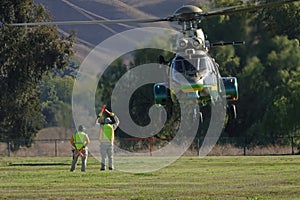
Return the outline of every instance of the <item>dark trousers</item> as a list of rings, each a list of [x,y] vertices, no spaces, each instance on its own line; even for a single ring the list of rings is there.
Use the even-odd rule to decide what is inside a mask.
[[[73,154],[73,158],[71,167],[70,171],[74,171],[76,167],[78,159],[78,157],[81,157],[82,162],[81,167],[81,171],[85,171],[86,169],[87,160],[88,154],[88,150],[84,149],[86,150],[83,150],[81,151],[83,155],[82,156],[79,152],[79,150],[74,150]]]

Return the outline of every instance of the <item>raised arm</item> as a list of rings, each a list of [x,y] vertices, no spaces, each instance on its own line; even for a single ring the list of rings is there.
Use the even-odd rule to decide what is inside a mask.
[[[118,117],[114,114],[113,119],[114,117],[115,123],[113,125],[115,131],[119,125],[120,122]]]

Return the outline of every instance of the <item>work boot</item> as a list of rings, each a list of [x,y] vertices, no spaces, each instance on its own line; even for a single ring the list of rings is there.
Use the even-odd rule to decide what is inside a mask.
[[[105,170],[105,164],[101,163],[100,171],[101,169],[101,171]]]

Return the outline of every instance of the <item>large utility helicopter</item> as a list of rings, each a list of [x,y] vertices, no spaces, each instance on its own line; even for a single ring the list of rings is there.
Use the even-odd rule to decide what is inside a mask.
[[[178,90],[187,99],[197,99],[200,109],[199,113],[193,112],[194,115],[200,114],[199,115],[200,122],[203,122],[203,118],[201,108],[209,104],[218,102],[225,95],[227,102],[228,123],[236,119],[237,113],[235,104],[238,99],[238,83],[236,77],[221,77],[219,70],[219,66],[215,60],[208,55],[209,48],[214,46],[231,45],[239,45],[245,43],[240,41],[236,42],[221,42],[211,43],[207,40],[203,31],[200,26],[201,20],[207,17],[219,15],[230,14],[247,11],[276,6],[286,3],[290,3],[295,1],[279,1],[271,3],[266,3],[250,7],[236,7],[226,8],[218,11],[204,12],[198,7],[190,5],[186,5],[176,10],[172,17],[169,18],[169,21],[177,21],[182,28],[177,40],[176,53],[174,57],[169,61],[165,61],[163,56],[159,56],[159,64],[166,64],[170,66],[168,81],[161,83],[154,84],[154,91],[155,103],[160,106],[164,106],[167,110],[171,114],[173,105],[176,101],[175,91],[178,95]],[[178,74],[182,75],[189,81],[184,83],[178,78]]]
[[[237,115],[235,103],[238,99],[238,86],[236,77],[221,77],[219,70],[219,65],[208,54],[209,47],[223,45],[234,45],[243,44],[244,42],[211,43],[205,39],[205,35],[200,26],[201,19],[197,16],[204,12],[198,7],[191,5],[185,5],[175,11],[174,16],[177,16],[176,20],[182,28],[177,40],[176,47],[176,54],[170,61],[166,61],[164,57],[160,55],[158,60],[160,64],[169,65],[168,79],[162,83],[158,83],[154,85],[154,95],[156,105],[165,107],[169,115],[172,113],[174,103],[177,103],[176,93],[182,96],[187,104],[191,100],[196,100],[201,108],[209,104],[213,103],[213,104],[221,100],[222,90],[228,102],[227,108],[229,119],[235,119]],[[195,107],[192,113],[193,117],[195,120],[199,114],[200,122],[203,122],[203,116],[201,110],[198,112]],[[187,80],[188,81],[182,81],[182,76]],[[222,88],[222,82],[225,87]]]
[[[193,99],[198,101],[200,107],[206,106],[207,104],[216,102],[220,96],[221,92],[225,93],[228,105],[227,106],[228,115],[231,120],[237,118],[235,103],[238,99],[238,86],[236,77],[222,77],[219,72],[217,63],[213,58],[208,55],[209,48],[214,46],[227,45],[236,45],[245,43],[243,42],[224,42],[210,43],[206,38],[201,26],[201,20],[212,16],[225,15],[256,10],[264,8],[270,8],[297,1],[299,0],[280,0],[267,3],[261,3],[250,6],[234,6],[212,11],[205,12],[198,7],[191,5],[185,5],[176,10],[173,15],[163,18],[107,20],[77,21],[45,22],[35,22],[8,24],[11,26],[30,26],[53,25],[97,24],[132,23],[130,24],[139,23],[170,22],[177,22],[181,27],[180,33],[177,40],[176,53],[170,61],[166,61],[164,57],[159,56],[159,63],[169,65],[168,80],[162,83],[156,83],[154,86],[154,96],[156,105],[166,107],[169,112],[172,112],[172,105],[176,101],[175,92],[179,91],[188,99]],[[181,82],[179,75],[183,75],[188,82],[188,87]],[[200,108],[199,118],[201,122],[203,120]]]

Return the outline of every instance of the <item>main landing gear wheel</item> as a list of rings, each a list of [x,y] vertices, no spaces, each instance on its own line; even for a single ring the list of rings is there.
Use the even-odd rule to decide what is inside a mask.
[[[229,119],[231,120],[235,120],[237,117],[236,106],[233,104],[232,104],[228,106],[228,111]]]
[[[197,112],[197,110],[198,109],[194,108],[193,113],[193,119],[195,123],[196,120],[198,116],[199,118],[199,122],[202,123],[203,123],[203,115],[201,111]]]
[[[202,112],[199,112],[199,121],[202,125],[203,121],[203,116]]]

